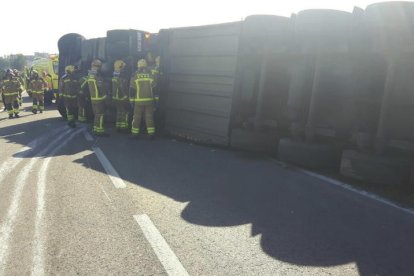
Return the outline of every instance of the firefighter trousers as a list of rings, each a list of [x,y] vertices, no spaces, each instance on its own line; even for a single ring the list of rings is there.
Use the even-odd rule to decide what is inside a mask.
[[[76,97],[65,97],[65,98],[64,102],[67,114],[67,119],[69,123],[74,122],[75,120],[75,116],[77,109],[77,101]]]
[[[5,103],[4,103],[9,115],[18,114],[19,112],[19,107],[18,96],[17,94],[11,95],[9,95],[5,94],[4,97]]]
[[[116,110],[116,128],[120,130],[124,130],[128,129],[128,118],[129,108],[129,104],[127,100],[115,100]]]
[[[38,110],[42,112],[44,109],[44,92],[42,91],[34,92],[33,90],[32,94],[33,104],[33,110]]]
[[[142,117],[144,116],[147,131],[148,135],[154,135],[155,133],[154,116],[154,107],[153,102],[141,103],[143,102],[136,102],[134,108],[134,112],[131,131],[133,135],[138,135],[140,132],[140,128]]]
[[[87,119],[86,114],[86,110],[87,100],[85,95],[78,95],[78,118],[79,122],[86,122]]]
[[[96,134],[102,134],[105,132],[104,125],[105,102],[105,100],[103,99],[101,100],[93,100],[92,103],[92,107],[94,115],[93,132]]]

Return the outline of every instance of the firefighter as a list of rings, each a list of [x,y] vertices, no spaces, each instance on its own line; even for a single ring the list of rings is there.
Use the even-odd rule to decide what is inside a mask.
[[[150,72],[149,72],[147,67],[147,63],[145,59],[140,59],[137,64],[137,71],[131,79],[130,84],[130,102],[134,104],[134,112],[131,131],[133,136],[138,136],[140,131],[140,126],[142,117],[144,116],[148,135],[153,139],[155,134],[154,115],[154,101],[153,88],[154,82]]]
[[[15,77],[13,71],[10,69],[8,69],[5,74],[5,78],[2,83],[0,88],[4,96],[4,103],[8,112],[9,116],[9,119],[12,119],[14,114],[14,117],[19,118],[19,104],[18,100],[19,92],[20,94],[23,90],[20,83]]]
[[[25,90],[25,87],[23,79],[20,73],[17,69],[13,69],[13,72],[16,78],[20,83],[20,86],[21,84],[23,90]],[[22,106],[22,92],[19,92],[19,98],[18,96],[19,106]]]
[[[126,69],[126,63],[121,60],[117,60],[114,64],[114,71],[112,81],[112,98],[115,102],[116,110],[116,129],[121,132],[126,132],[128,129],[128,113],[129,109],[128,92],[128,79]]]
[[[76,75],[75,76],[76,67],[72,65],[69,65],[65,67],[66,74],[62,78],[60,84],[60,92],[64,99],[64,102],[67,114],[68,125],[73,128],[76,127],[75,119],[75,115],[77,111],[78,101],[77,97],[80,90],[80,84],[78,79]]]
[[[32,92],[32,97],[33,101],[32,112],[37,115],[37,111],[38,111],[43,114],[44,106],[44,91],[47,86],[47,83],[43,80],[45,79],[41,78],[36,70],[32,70],[32,76],[31,80],[29,84],[29,87]]]
[[[160,70],[160,56],[157,56],[155,59],[155,65],[151,68],[151,72],[154,82],[154,97],[157,103],[159,100],[159,86],[161,73]]]
[[[87,81],[87,77],[85,76],[80,79],[80,86],[81,84],[80,90],[78,94],[78,121],[81,123],[86,123],[87,120],[86,109],[88,102],[89,97],[90,99],[89,91],[87,88],[88,86]]]
[[[108,136],[105,132],[104,123],[104,115],[106,107],[105,101],[110,88],[108,84],[104,80],[100,72],[101,66],[102,68],[102,63],[99,59],[95,59],[91,64],[91,70],[89,70],[88,75],[86,81],[92,104],[93,113],[94,113],[93,133],[98,136]]]

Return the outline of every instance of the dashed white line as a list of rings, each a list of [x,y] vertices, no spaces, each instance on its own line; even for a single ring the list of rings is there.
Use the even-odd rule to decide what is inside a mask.
[[[121,179],[119,175],[110,162],[105,155],[101,149],[95,146],[92,148],[95,154],[105,170],[111,181],[115,187],[116,188],[126,188],[126,186],[125,182]]]
[[[145,236],[148,241],[153,249],[168,275],[173,276],[188,276],[188,273],[163,237],[147,215],[143,214],[141,215],[134,215],[134,219],[136,220]]]

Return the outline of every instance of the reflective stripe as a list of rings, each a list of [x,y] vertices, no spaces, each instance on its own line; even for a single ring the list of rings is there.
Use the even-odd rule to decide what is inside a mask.
[[[105,100],[105,98],[91,98],[91,101],[94,102],[100,102]]]
[[[147,127],[147,133],[150,134],[154,134],[155,132],[155,128],[153,127]]]
[[[113,99],[118,99],[119,89],[119,77],[113,77],[112,80],[112,85],[114,90],[115,90],[113,94],[114,94]]]
[[[155,100],[152,98],[145,98],[141,99],[130,99],[130,102],[152,102]]]
[[[153,97],[153,92],[151,89],[151,97],[149,98],[140,98],[139,82],[148,82],[152,83],[153,81],[149,74],[137,74],[137,77],[134,82],[135,83],[136,93],[136,98],[134,99],[130,99],[130,102],[149,102],[154,100]]]
[[[84,87],[87,82],[86,78],[81,85],[81,89]]]
[[[92,85],[95,93],[95,97],[93,97],[91,91],[90,92],[92,101],[97,100],[102,100],[106,98],[106,96],[99,97],[99,91],[97,86],[96,79],[92,77],[88,77],[87,81],[88,83],[88,85]]]
[[[139,128],[132,128],[131,131],[132,134],[139,134],[140,130]]]
[[[64,98],[74,99],[78,97],[75,95],[63,95]]]
[[[19,95],[19,93],[17,92],[4,92],[4,95],[7,96],[12,96]]]
[[[102,134],[100,133],[104,133],[104,129],[99,128],[95,128],[94,132],[97,133]]]

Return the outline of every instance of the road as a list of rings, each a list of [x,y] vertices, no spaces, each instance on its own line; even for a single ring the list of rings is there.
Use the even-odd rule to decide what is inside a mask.
[[[333,184],[329,180],[312,176],[266,157],[185,143],[169,138],[160,138],[154,141],[143,138],[136,140],[112,131],[109,138],[93,138],[86,125],[78,125],[76,129],[69,129],[54,109],[41,114],[30,114],[27,101],[21,119],[8,120],[5,112],[0,113],[0,275],[414,275],[414,212],[407,211]]]

